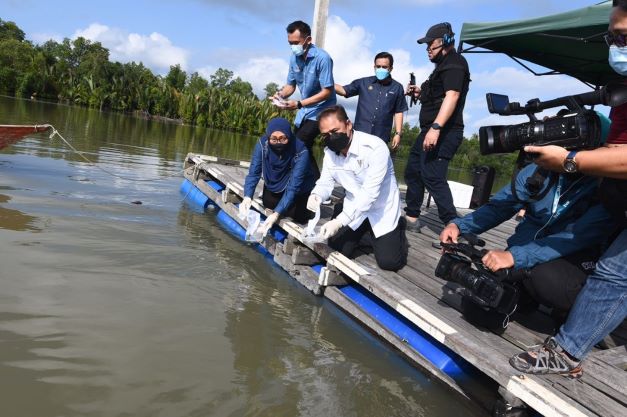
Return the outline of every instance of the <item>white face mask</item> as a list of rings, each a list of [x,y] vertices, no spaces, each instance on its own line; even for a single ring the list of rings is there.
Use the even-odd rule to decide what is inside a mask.
[[[291,49],[294,55],[299,56],[303,54],[304,52],[304,50],[303,45],[298,44],[296,45],[291,45]]]
[[[612,67],[614,71],[623,76],[627,76],[627,46],[622,47],[618,47],[615,45],[611,45],[609,48],[609,57],[608,61],[610,66]]]

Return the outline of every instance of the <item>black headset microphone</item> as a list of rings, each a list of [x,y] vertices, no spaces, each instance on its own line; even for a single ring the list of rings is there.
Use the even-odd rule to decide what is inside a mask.
[[[444,34],[442,40],[443,46],[447,47],[448,46],[454,44],[455,41],[454,36],[455,35],[449,22],[443,22],[447,29],[448,33]]]

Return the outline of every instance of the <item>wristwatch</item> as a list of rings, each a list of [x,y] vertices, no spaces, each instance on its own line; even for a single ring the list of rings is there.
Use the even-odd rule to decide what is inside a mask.
[[[400,131],[394,131],[393,134],[393,136],[398,135],[400,136],[398,137],[402,137],[402,132]]]
[[[302,105],[301,101],[297,101],[297,107],[298,109],[302,109],[303,105]]]
[[[443,127],[439,124],[434,122],[433,124],[432,122],[431,128],[435,130],[439,130]]]
[[[575,156],[578,151],[574,150],[569,152],[566,158],[563,163],[563,167],[566,172],[569,173],[575,173],[579,170],[578,169],[577,163],[575,159]]]

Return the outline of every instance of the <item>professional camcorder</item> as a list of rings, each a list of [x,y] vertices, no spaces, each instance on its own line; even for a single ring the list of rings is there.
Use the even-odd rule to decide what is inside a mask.
[[[518,289],[508,281],[511,270],[507,269],[494,273],[488,270],[481,261],[487,250],[474,247],[476,246],[483,247],[485,242],[473,235],[466,234],[462,236],[470,243],[440,243],[445,251],[437,265],[435,275],[443,279],[457,283],[466,289],[465,294],[472,302],[486,309],[492,309],[504,315],[511,315],[516,307],[518,299]]]
[[[481,154],[507,153],[522,149],[527,145],[557,145],[569,149],[589,149],[599,147],[602,139],[601,130],[601,120],[596,112],[583,106],[602,104],[614,107],[627,101],[627,87],[620,82],[616,82],[594,91],[577,95],[567,96],[543,102],[536,98],[529,101],[523,106],[517,102],[509,102],[508,96],[490,93],[486,95],[489,112],[505,116],[516,115],[527,115],[531,121],[515,125],[485,126],[479,129],[480,150]],[[544,110],[562,106],[566,106],[556,116],[543,121],[536,118],[535,114]]]

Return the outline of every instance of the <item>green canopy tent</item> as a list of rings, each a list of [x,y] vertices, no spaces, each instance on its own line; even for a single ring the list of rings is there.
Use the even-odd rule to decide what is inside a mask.
[[[606,84],[610,81],[620,78],[608,64],[608,48],[603,38],[607,31],[612,1],[604,1],[598,4],[564,13],[526,20],[490,23],[464,23],[461,31],[459,51],[463,53],[504,53],[536,75],[565,74],[576,78],[593,87],[598,87]],[[536,72],[522,60],[550,69],[546,72]]]

